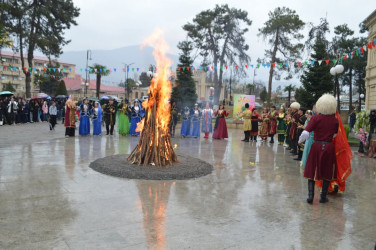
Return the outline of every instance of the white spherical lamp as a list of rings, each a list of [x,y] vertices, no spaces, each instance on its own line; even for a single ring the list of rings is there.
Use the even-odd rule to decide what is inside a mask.
[[[332,67],[330,70],[330,74],[334,76],[336,75],[336,71],[335,67]]]
[[[336,73],[339,74],[343,73],[344,71],[344,66],[342,65],[336,65],[335,68]]]
[[[364,98],[364,94],[360,94],[360,98],[363,99]]]

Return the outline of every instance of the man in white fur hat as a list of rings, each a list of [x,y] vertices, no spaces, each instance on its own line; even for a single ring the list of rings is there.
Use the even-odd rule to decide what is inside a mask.
[[[336,157],[335,148],[333,142],[333,138],[337,135],[339,123],[335,116],[337,104],[335,98],[329,94],[324,94],[316,103],[316,109],[319,115],[312,117],[299,139],[299,144],[303,143],[309,137],[309,133],[313,131],[314,133],[314,142],[312,145],[307,161],[304,172],[304,177],[308,179],[308,195],[307,202],[311,204],[313,202],[314,196],[315,180],[323,180],[322,192],[321,193],[320,203],[329,202],[326,197],[330,181],[336,179]]]
[[[301,106],[300,105],[298,102],[294,102],[290,105],[291,111],[292,109],[291,118],[291,123],[290,132],[289,130],[291,152],[293,155],[297,155],[298,154],[297,150],[298,150],[297,140],[296,135],[297,137],[298,121],[300,117],[300,116],[298,112]]]

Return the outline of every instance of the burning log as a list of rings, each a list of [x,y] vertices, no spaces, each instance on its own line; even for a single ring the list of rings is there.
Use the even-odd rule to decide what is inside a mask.
[[[172,145],[169,132],[170,112],[170,105],[168,102],[170,98],[171,88],[171,83],[168,79],[171,62],[165,55],[168,47],[165,41],[160,38],[160,33],[157,32],[150,40],[157,43],[153,54],[157,62],[158,75],[152,79],[149,89],[149,97],[143,104],[143,106],[146,110],[145,118],[137,125],[137,131],[141,131],[140,140],[127,159],[130,163],[144,166],[149,165],[162,166],[171,165],[178,160]]]
[[[148,110],[146,112],[145,119],[140,122],[143,123],[143,128],[141,132],[140,139],[137,145],[133,150],[127,159],[133,164],[142,165],[149,165],[162,166],[171,165],[178,160],[172,145],[169,133],[162,130],[162,128],[157,125],[157,110],[158,102],[154,102],[153,106]]]

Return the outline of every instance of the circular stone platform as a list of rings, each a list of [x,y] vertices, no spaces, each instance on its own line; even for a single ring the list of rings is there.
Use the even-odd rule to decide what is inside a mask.
[[[90,163],[89,167],[96,171],[107,175],[131,179],[163,180],[180,180],[200,177],[211,173],[213,169],[213,166],[199,159],[188,156],[178,155],[178,162],[170,166],[163,167],[149,166],[144,167],[129,163],[127,160],[128,155],[122,154],[114,155],[98,159]]]

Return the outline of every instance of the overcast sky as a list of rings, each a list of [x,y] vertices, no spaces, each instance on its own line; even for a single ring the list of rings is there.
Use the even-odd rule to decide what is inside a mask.
[[[78,25],[71,28],[65,35],[73,41],[63,49],[69,51],[92,49],[113,49],[131,45],[141,44],[144,38],[151,34],[156,27],[165,30],[165,37],[171,47],[173,53],[178,53],[176,46],[178,42],[187,38],[182,26],[193,19],[201,10],[211,9],[217,4],[227,3],[231,7],[240,8],[247,11],[249,19],[253,22],[246,36],[246,40],[250,47],[249,53],[253,64],[258,57],[263,57],[264,51],[268,46],[261,38],[257,36],[258,30],[268,18],[268,12],[279,6],[285,6],[295,10],[303,21],[317,24],[321,17],[327,17],[331,30],[337,25],[345,23],[358,34],[358,26],[376,7],[376,0],[313,0],[309,1],[303,0],[286,0],[282,1],[270,0],[257,1],[253,0],[229,0],[225,1],[219,0],[215,1],[209,0],[138,0],[112,0],[108,1],[98,0],[73,0],[76,6],[80,8],[80,15],[77,21]]]

